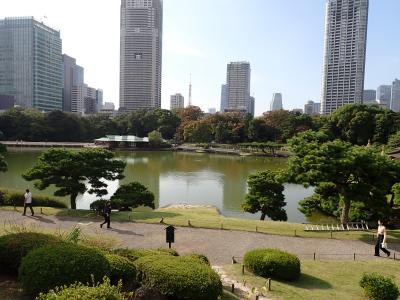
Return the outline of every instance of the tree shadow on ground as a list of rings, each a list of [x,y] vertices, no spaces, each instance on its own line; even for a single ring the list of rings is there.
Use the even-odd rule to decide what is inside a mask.
[[[309,289],[307,290],[320,289],[331,289],[332,285],[328,282],[319,278],[313,276],[308,274],[301,274],[300,279],[296,282],[291,283],[293,282],[287,283],[289,282],[284,282],[285,284],[289,284],[298,288]]]
[[[118,229],[113,227],[108,229],[107,230],[118,233],[119,234],[124,235],[141,236],[143,237],[144,236],[143,234],[139,234],[134,232],[130,230],[126,230]]]

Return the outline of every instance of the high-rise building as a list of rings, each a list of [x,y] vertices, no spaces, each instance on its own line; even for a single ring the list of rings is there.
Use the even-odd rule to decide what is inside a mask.
[[[223,112],[224,112],[228,105],[228,91],[227,84],[223,84],[221,87],[221,100],[220,111]]]
[[[251,96],[249,100],[249,102],[248,113],[252,115],[254,118],[255,114],[255,98]]]
[[[224,109],[227,111],[235,111],[248,112],[249,103],[250,99],[250,82],[251,72],[250,63],[246,62],[232,62],[227,65],[227,107]]]
[[[208,111],[209,114],[216,114],[217,111],[216,108],[209,108]]]
[[[357,103],[362,103],[363,97],[365,65],[367,33],[368,15],[369,0],[327,0],[326,11],[325,43],[324,60],[324,66],[322,90],[322,114],[330,114],[343,105]]]
[[[33,17],[23,17],[19,18],[6,18],[0,21],[0,94],[13,96],[17,105],[25,107],[32,107],[42,111],[62,110],[62,43],[59,32],[33,19]]]
[[[87,84],[81,84],[79,85],[73,86],[72,91],[72,99],[71,108],[72,112],[77,113],[81,115],[94,114],[97,112],[97,90],[88,86]]]
[[[103,107],[103,90],[101,89],[97,89],[96,94],[96,111],[99,112]]]
[[[157,108],[161,107],[161,82],[162,60],[162,36],[163,4],[162,0],[121,0],[120,48],[120,110],[130,111],[145,108]]]
[[[380,85],[377,89],[377,100],[381,106],[389,109],[392,96],[392,86],[390,85]]]
[[[395,112],[400,112],[400,80],[396,79],[395,80],[392,85],[392,95],[390,105],[390,109]]]
[[[315,115],[320,114],[321,108],[321,103],[317,103],[313,101],[308,101],[304,108],[304,113],[310,115]]]
[[[364,90],[363,93],[363,104],[377,104],[376,98],[377,94],[376,90]]]
[[[280,93],[274,93],[273,96],[270,106],[270,111],[276,111],[281,110],[283,109],[283,105],[282,94]]]
[[[171,95],[170,100],[170,110],[179,109],[183,109],[184,107],[184,97],[180,94],[178,93],[174,95]]]
[[[76,64],[76,59],[65,54],[64,53],[62,57],[63,63],[63,92],[62,96],[63,104],[63,111],[70,112],[72,111],[72,92],[73,86],[82,85],[84,82],[84,68]]]
[[[115,110],[115,104],[111,102],[105,102],[103,106],[103,109],[106,110]]]

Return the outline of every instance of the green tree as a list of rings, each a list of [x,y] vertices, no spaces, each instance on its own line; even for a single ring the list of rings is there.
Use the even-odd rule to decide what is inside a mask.
[[[149,142],[150,146],[155,148],[160,147],[163,143],[163,138],[160,132],[158,131],[153,131],[148,134]]]
[[[95,194],[98,196],[103,196],[107,194],[107,184],[103,181],[121,179],[125,176],[122,176],[126,163],[122,161],[113,159],[115,155],[111,152],[103,149],[85,149],[81,151],[72,151],[64,149],[50,149],[42,154],[38,159],[35,166],[23,175],[23,178],[29,181],[36,181],[35,185],[38,189],[43,190],[53,184],[57,189],[54,194],[56,196],[70,196],[71,208],[76,210],[76,199],[78,194],[82,194],[87,191],[91,194]]]
[[[264,172],[259,172],[258,174],[249,176],[248,182],[249,190],[244,203],[243,202],[242,207],[245,212],[253,213],[261,212],[261,216],[260,220],[265,220],[266,215],[275,221],[287,221],[287,215],[284,207],[286,204],[284,200],[285,198],[283,194],[284,187],[279,175],[271,171],[266,171]]]
[[[390,194],[393,184],[398,182],[400,173],[399,164],[382,155],[371,148],[357,146],[353,146],[349,143],[337,140],[333,141],[327,141],[327,136],[323,134],[309,131],[289,141],[290,149],[294,155],[290,158],[287,173],[289,181],[307,186],[313,186],[323,194],[325,199],[336,202],[337,206],[341,209],[340,215],[342,224],[347,224],[352,203],[362,204],[366,208],[374,208],[387,209],[388,205],[386,195]]]
[[[261,119],[252,119],[254,120],[250,121],[249,130],[248,134],[251,141],[262,142],[273,141],[276,134],[276,129],[275,129],[271,127],[266,124],[265,120]]]
[[[115,203],[116,206],[120,207],[120,210],[125,211],[137,208],[137,207],[142,206],[151,207],[149,208],[155,209],[155,204],[154,202],[155,198],[153,193],[148,190],[145,186],[138,182],[133,182],[128,184],[119,186],[119,188],[111,198],[111,201]]]
[[[3,155],[1,155],[7,151],[7,149],[5,145],[0,143],[0,172],[6,172],[8,168],[7,164]]]
[[[213,138],[211,126],[207,120],[200,120],[198,121],[192,121],[186,124],[183,134],[184,136],[184,140],[190,142],[203,143],[207,143],[211,142]]]

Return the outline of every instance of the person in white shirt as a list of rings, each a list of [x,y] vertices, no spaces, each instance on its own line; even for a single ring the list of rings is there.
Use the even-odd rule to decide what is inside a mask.
[[[32,207],[32,193],[28,190],[30,189],[26,189],[26,193],[24,195],[24,209],[23,216],[27,215],[26,214],[26,210],[28,206],[29,207],[31,212],[31,215],[34,216],[34,211]]]
[[[386,245],[387,231],[386,227],[382,221],[380,220],[378,220],[378,231],[377,240],[375,246],[375,256],[380,256],[380,250],[381,250],[389,257],[391,253],[390,251],[386,249]]]

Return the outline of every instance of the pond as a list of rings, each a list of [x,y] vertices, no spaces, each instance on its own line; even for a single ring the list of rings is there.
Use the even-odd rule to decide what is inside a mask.
[[[287,160],[282,158],[246,157],[199,153],[168,152],[117,152],[116,157],[127,162],[124,179],[120,181],[108,182],[108,198],[114,193],[120,184],[136,181],[140,182],[149,188],[155,195],[157,208],[173,204],[185,203],[195,205],[215,205],[223,215],[230,217],[258,219],[260,214],[254,215],[242,212],[240,205],[244,200],[247,188],[246,180],[250,174],[265,170],[278,170],[286,168]],[[26,182],[20,175],[32,167],[42,150],[32,149],[10,149],[6,156],[9,167],[8,173],[0,173],[0,187],[24,191],[25,188],[31,188],[34,192],[50,196],[55,191],[51,188],[45,191],[37,191],[33,186],[33,182]],[[307,189],[302,186],[290,184],[285,184],[285,197],[287,204],[286,209],[289,222],[305,222],[309,221],[298,209],[298,202],[312,194],[312,189]],[[79,196],[77,200],[77,207],[81,209],[88,209],[91,202],[97,199],[94,195],[85,194]],[[325,218],[319,215],[311,217],[314,222]],[[68,204],[68,198],[62,199]]]

